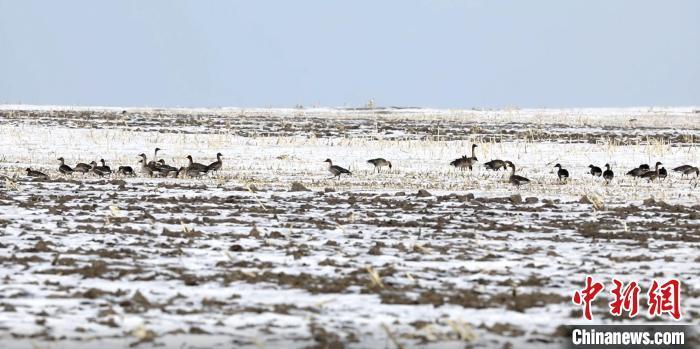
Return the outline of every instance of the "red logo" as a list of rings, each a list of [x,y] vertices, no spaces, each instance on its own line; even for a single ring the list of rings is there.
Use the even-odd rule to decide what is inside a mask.
[[[648,295],[649,315],[654,316],[666,313],[671,315],[674,319],[678,320],[681,316],[680,309],[680,281],[673,279],[659,286],[657,281],[653,280],[651,288],[649,290]]]
[[[676,279],[672,279],[662,284],[660,284],[654,279],[648,292],[648,314],[651,316],[660,316],[667,314],[677,320],[681,318],[680,301],[680,281]],[[612,281],[615,287],[611,290],[612,300],[609,304],[609,310],[611,315],[616,316],[622,316],[623,312],[627,312],[629,318],[635,317],[639,312],[639,296],[641,289],[637,282],[632,281],[626,285],[620,280],[613,278]],[[588,320],[592,320],[591,303],[604,288],[603,284],[599,282],[595,282],[591,276],[587,276],[584,289],[574,291],[572,300],[574,304],[579,305],[583,308],[583,316]]]

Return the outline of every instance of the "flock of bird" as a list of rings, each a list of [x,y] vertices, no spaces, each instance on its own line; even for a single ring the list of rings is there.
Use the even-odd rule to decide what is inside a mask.
[[[149,161],[144,153],[139,154],[140,172],[151,177],[182,177],[198,178],[208,173],[216,172],[222,168],[222,153],[216,153],[217,160],[208,165],[194,162],[191,154],[186,157],[189,161],[188,166],[176,167],[169,165],[162,159],[156,161],[159,148],[155,148],[153,160]],[[60,163],[58,171],[64,175],[70,175],[74,173],[91,173],[101,177],[114,173],[106,164],[105,159],[100,159],[101,166],[94,160],[90,164],[79,163],[73,167],[66,165],[63,157],[57,159]],[[484,167],[488,170],[497,171],[510,168],[509,183],[518,186],[529,183],[530,179],[515,174],[516,167],[512,161],[496,159],[484,163]],[[663,167],[659,168],[662,162],[656,162],[653,171],[648,164],[643,164],[627,172],[629,176],[648,179],[650,181],[667,178],[669,172]],[[450,165],[461,170],[469,169],[471,171],[478,160],[474,152],[478,145],[472,144],[470,157],[465,155],[450,162]],[[605,164],[605,170],[591,164],[589,173],[594,177],[602,177],[608,185],[614,178],[614,172],[609,164]],[[334,176],[330,178],[340,178],[342,174],[352,175],[351,171],[334,164],[330,158],[323,161],[328,163],[328,171]],[[384,167],[392,168],[392,163],[384,158],[375,158],[367,161],[379,174]],[[673,171],[680,172],[682,177],[691,175],[700,176],[700,170],[696,167],[689,165],[683,165],[673,169]],[[569,172],[558,163],[553,167],[557,169],[557,177],[560,182],[566,182],[569,178]],[[130,166],[119,166],[115,173],[127,176],[134,176],[136,171]],[[27,167],[27,176],[48,179],[48,175]]]
[[[497,171],[510,167],[511,171],[509,178],[509,182],[514,185],[519,186],[529,183],[530,179],[515,174],[516,167],[513,162],[505,160],[496,159],[484,163],[484,167],[488,170]],[[662,167],[660,169],[661,162],[657,162],[653,171],[647,164],[643,164],[638,167],[633,169],[626,173],[628,176],[643,178],[653,181],[657,179],[662,179],[666,178],[668,174],[666,169]],[[475,154],[476,143],[471,145],[471,156],[464,155],[450,162],[450,165],[461,170],[473,170],[473,166],[479,161]],[[614,172],[609,164],[605,164],[605,172],[599,167],[591,164],[589,173],[594,177],[602,177],[608,185],[614,179]],[[334,176],[331,178],[338,178],[343,174],[351,175],[350,171],[342,167],[333,164],[329,158],[324,161],[329,164],[328,170]],[[683,165],[673,169],[673,171],[680,172],[682,177],[694,174],[700,177],[700,170],[696,167],[689,165]],[[381,168],[386,166],[392,168],[391,162],[381,158],[377,158],[366,161],[375,166],[376,171],[381,173]],[[558,163],[553,167],[557,169],[557,177],[560,182],[566,182],[569,177],[569,171],[565,169]]]
[[[144,153],[139,154],[139,169],[141,173],[153,177],[170,177],[181,178],[188,177],[195,178],[218,171],[222,168],[222,154],[217,152],[217,161],[213,162],[208,165],[194,162],[191,154],[186,157],[189,161],[188,166],[183,166],[178,168],[167,164],[164,159],[156,161],[158,152],[161,148],[155,148],[153,160],[149,161]],[[101,166],[95,161],[88,163],[79,163],[72,167],[65,164],[65,159],[61,157],[57,159],[60,163],[58,171],[64,175],[71,175],[75,173],[92,174],[102,177],[107,176],[114,173],[126,176],[135,176],[136,172],[131,166],[119,166],[117,170],[113,171],[106,163],[104,159],[100,159]],[[46,179],[50,178],[44,173],[27,167],[26,172],[28,176],[37,178]]]

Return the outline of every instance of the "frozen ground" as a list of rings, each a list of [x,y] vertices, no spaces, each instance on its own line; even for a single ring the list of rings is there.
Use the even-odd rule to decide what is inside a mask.
[[[682,179],[675,172],[662,182],[634,181],[623,173],[639,164],[660,161],[669,169],[685,163],[699,165],[700,114],[692,108],[677,109],[452,111],[415,109],[350,110],[328,109],[229,109],[167,110],[0,106],[0,316],[0,342],[3,348],[146,347],[157,346],[267,348],[372,348],[557,347],[566,340],[560,325],[583,323],[580,309],[572,304],[571,295],[589,274],[607,285],[594,308],[594,323],[620,322],[607,313],[611,276],[641,283],[644,292],[652,278],[682,280],[683,322],[696,323],[700,317],[700,190],[696,179]],[[187,153],[208,164],[217,152],[224,153],[224,167],[220,174],[201,180],[77,176],[60,177],[56,158],[63,156],[69,165],[105,158],[110,166],[135,165],[139,153],[151,154],[155,146],[165,149],[160,154],[168,163],[185,166]],[[472,173],[453,170],[447,163],[466,152],[474,141],[480,163],[496,158],[512,160],[533,183],[517,190],[508,184],[506,172],[486,172],[480,164]],[[617,177],[609,187],[587,174],[588,164],[612,164]],[[322,161],[329,157],[355,175],[331,181]],[[383,156],[395,164],[391,172],[376,174],[365,160]],[[558,161],[573,175],[569,184],[558,184],[553,166]],[[29,180],[22,172],[27,166],[47,172],[51,180]],[[629,322],[668,321],[642,315]],[[291,191],[293,181],[301,183],[310,191]]]

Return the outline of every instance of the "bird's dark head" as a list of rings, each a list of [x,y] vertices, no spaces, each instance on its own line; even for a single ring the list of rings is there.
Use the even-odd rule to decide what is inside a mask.
[[[558,163],[553,167],[558,168],[556,167],[561,168],[561,165]]]
[[[662,165],[662,163],[657,161],[656,164],[656,166]]]
[[[391,170],[392,167],[392,163],[390,162],[388,162],[388,166]]]
[[[588,165],[589,168],[593,168],[595,166],[591,164]]]
[[[697,169],[695,170],[696,176],[700,176],[700,169]]]
[[[192,160],[192,156],[191,155],[187,155],[187,157],[186,158],[190,160]]]
[[[605,166],[605,167],[609,169],[610,167],[610,165],[606,163]]]
[[[163,149],[156,147],[155,150],[155,152],[157,152]]]
[[[29,172],[32,170],[30,168],[25,168],[27,169],[24,171]]]
[[[477,146],[478,145],[474,144],[473,143],[472,148],[476,148]]]
[[[62,157],[60,157],[56,160],[63,161],[64,161],[64,158]]]
[[[96,161],[91,161],[90,164],[94,166],[98,165],[97,164]]]
[[[506,166],[513,167],[514,167],[514,164],[510,161],[505,161]]]
[[[158,162],[158,163],[163,164],[165,164],[165,160],[164,159],[160,159]]]
[[[139,154],[139,156],[144,158],[147,156],[143,153]]]
[[[218,154],[217,152],[217,157],[222,157],[223,155],[219,152]]]
[[[326,159],[324,162],[332,163],[331,159]]]

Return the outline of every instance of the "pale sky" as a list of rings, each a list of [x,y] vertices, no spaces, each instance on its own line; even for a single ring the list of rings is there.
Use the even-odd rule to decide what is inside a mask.
[[[416,106],[454,108],[487,107],[599,107],[700,105],[700,1],[580,0],[485,0],[481,1],[427,0],[204,1],[149,0],[115,1],[73,0],[65,1],[0,0],[0,103],[124,106],[246,107],[287,106],[360,106],[372,97],[381,106]]]

